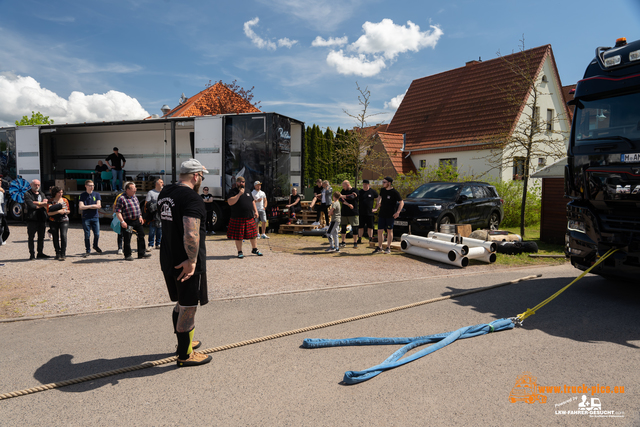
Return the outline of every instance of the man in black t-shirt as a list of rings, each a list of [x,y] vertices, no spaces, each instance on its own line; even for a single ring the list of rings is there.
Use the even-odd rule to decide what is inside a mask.
[[[206,217],[206,232],[211,234],[215,234],[213,227],[213,218],[214,208],[213,204],[214,200],[213,195],[209,194],[209,190],[208,186],[203,188],[203,193],[201,196],[205,204],[207,216]]]
[[[359,222],[358,239],[357,243],[361,244],[361,239],[364,233],[365,229],[367,229],[367,233],[370,241],[372,241],[374,229],[374,214],[373,209],[374,203],[378,197],[378,193],[370,187],[370,181],[365,179],[363,182],[363,188],[358,192],[359,206]]]
[[[126,163],[126,160],[122,154],[120,154],[117,147],[113,147],[113,153],[106,157],[107,166],[112,170],[112,191],[122,191],[123,175],[123,170]]]
[[[236,187],[230,190],[227,201],[230,206],[230,219],[227,234],[228,239],[235,240],[236,247],[238,252],[238,258],[243,258],[242,245],[243,239],[250,240],[252,248],[252,254],[262,256],[262,254],[257,248],[257,239],[258,233],[255,221],[259,216],[254,199],[250,192],[245,191],[245,179],[239,176],[236,180]]]
[[[345,237],[346,239],[346,227],[348,223],[352,226],[353,241],[354,249],[357,249],[358,230],[359,222],[358,194],[358,190],[350,186],[350,181],[346,180],[342,182],[341,199],[342,204],[341,215],[341,242],[340,246],[346,246]]]
[[[317,214],[316,217],[316,221],[311,225],[320,225],[321,216],[323,211],[322,206],[321,200],[323,187],[322,184],[322,180],[318,179],[315,186],[313,188],[314,199],[313,202]],[[328,225],[328,215],[325,215],[325,220]]]
[[[178,342],[177,366],[194,366],[211,362],[211,356],[193,351],[202,344],[193,339],[195,324],[195,315],[198,303],[202,305],[208,304],[206,266],[205,225],[206,211],[204,203],[198,191],[207,170],[197,159],[191,159],[181,163],[179,183],[163,187],[158,197],[158,208],[163,229],[160,253],[161,267],[171,300],[177,302],[172,313],[174,329]]]
[[[393,231],[394,219],[398,217],[404,206],[404,202],[398,191],[394,189],[392,185],[393,179],[387,176],[383,179],[382,186],[378,199],[378,207],[372,210],[375,212],[379,210],[378,231],[378,245],[373,253],[382,253],[383,235],[385,229],[387,232],[387,248],[384,252],[389,254],[391,250],[391,243],[393,240]]]

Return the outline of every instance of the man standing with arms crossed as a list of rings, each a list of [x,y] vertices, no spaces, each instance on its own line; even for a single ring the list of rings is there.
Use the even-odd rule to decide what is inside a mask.
[[[373,253],[382,253],[383,237],[384,230],[387,230],[387,248],[384,253],[389,254],[391,251],[391,243],[393,240],[393,231],[394,219],[398,217],[404,206],[404,202],[397,190],[392,187],[393,178],[386,176],[381,183],[383,187],[380,191],[377,203],[377,208],[373,209],[373,213],[379,210],[378,231],[378,245]]]
[[[373,207],[374,203],[378,197],[378,193],[370,187],[370,182],[366,178],[363,182],[363,188],[358,192],[359,206],[360,207],[359,214],[358,244],[362,243],[361,239],[366,228],[370,242],[372,240],[374,229],[374,216]]]
[[[252,247],[252,254],[262,257],[262,253],[257,249],[257,240],[258,234],[255,219],[259,218],[257,210],[256,204],[251,194],[245,191],[245,179],[242,177],[237,177],[236,182],[236,187],[230,190],[227,201],[230,206],[230,219],[227,232],[228,239],[235,240],[236,247],[238,252],[238,258],[243,258],[244,256],[242,249],[243,239],[249,239]]]
[[[99,210],[101,207],[101,198],[100,194],[94,191],[95,183],[91,180],[86,180],[85,185],[86,191],[81,194],[79,200],[79,209],[82,213],[82,223],[84,232],[85,248],[85,252],[83,255],[85,258],[89,256],[91,249],[90,240],[92,230],[94,237],[93,244],[93,249],[98,253],[102,253],[102,251],[98,245],[100,233]]]
[[[208,304],[206,268],[206,248],[205,244],[206,234],[205,226],[206,214],[205,204],[199,194],[201,183],[207,170],[197,159],[191,159],[182,163],[178,183],[164,187],[159,195],[158,204],[163,231],[160,258],[162,270],[171,300],[177,302],[172,313],[173,324],[178,343],[177,352],[178,356],[177,363],[178,367],[203,365],[210,362],[213,357],[193,351],[201,345],[201,342],[193,340],[195,325],[195,315],[198,303],[202,305]]]

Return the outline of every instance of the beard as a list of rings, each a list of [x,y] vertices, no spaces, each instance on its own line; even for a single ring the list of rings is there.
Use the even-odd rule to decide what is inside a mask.
[[[198,194],[202,183],[201,179],[198,179],[196,183],[193,188]]]

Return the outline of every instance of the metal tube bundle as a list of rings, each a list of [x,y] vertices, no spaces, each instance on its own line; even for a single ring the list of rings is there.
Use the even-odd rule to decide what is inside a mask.
[[[496,242],[491,241],[486,241],[453,235],[433,232],[428,233],[429,238],[452,242],[459,240],[458,243],[466,245],[471,248],[472,247],[483,247],[491,252],[495,252],[497,248]]]
[[[465,267],[469,264],[469,259],[476,259],[484,262],[491,263],[496,262],[496,244],[493,242],[486,242],[475,239],[463,238],[458,235],[454,235],[430,232],[427,238],[413,235],[403,234],[401,238],[401,247],[404,252],[414,255],[440,262],[461,267]]]

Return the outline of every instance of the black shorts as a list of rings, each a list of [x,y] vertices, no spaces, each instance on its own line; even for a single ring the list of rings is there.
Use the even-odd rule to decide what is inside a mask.
[[[362,213],[359,217],[359,224],[360,222],[359,228],[368,229],[374,229],[374,216],[372,215],[362,215]]]
[[[181,306],[190,307],[198,305],[198,302],[201,306],[208,303],[207,277],[205,273],[193,276],[184,282],[178,282],[177,279],[180,270],[176,270],[176,273],[170,275],[164,274],[165,280],[171,301],[176,302]]]

